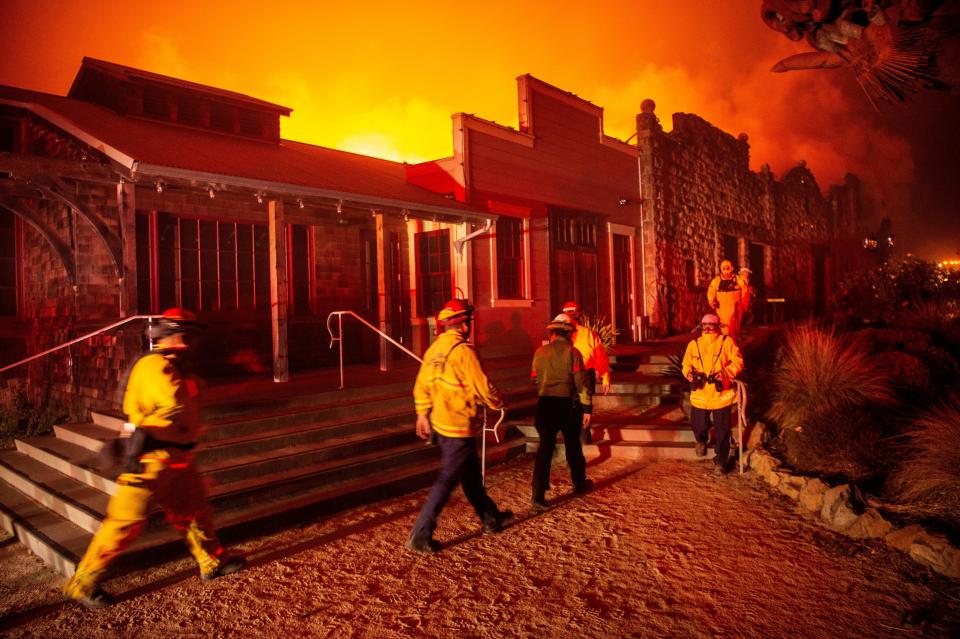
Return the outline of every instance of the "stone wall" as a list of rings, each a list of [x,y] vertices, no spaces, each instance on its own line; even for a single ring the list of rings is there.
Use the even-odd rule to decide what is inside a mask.
[[[860,224],[859,184],[852,178],[823,195],[812,174],[803,164],[789,171],[778,181],[766,166],[759,173],[749,170],[749,143],[745,133],[735,138],[693,114],[674,114],[672,132],[664,133],[651,101],[646,101],[637,120],[639,153],[643,186],[644,266],[648,312],[654,334],[689,330],[707,310],[706,290],[722,259],[729,258],[739,267],[748,266],[761,281],[768,297],[786,297],[790,318],[828,311],[830,288],[839,276],[836,255],[846,246],[838,231],[849,237]],[[750,263],[750,244],[762,246],[764,264]],[[736,238],[736,255],[724,255],[725,236]]]

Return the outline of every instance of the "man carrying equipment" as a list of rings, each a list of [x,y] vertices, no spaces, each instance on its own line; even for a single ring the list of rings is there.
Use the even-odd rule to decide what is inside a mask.
[[[478,429],[472,421],[481,402],[494,410],[504,407],[499,391],[489,381],[473,348],[467,341],[470,334],[473,309],[465,300],[453,299],[445,304],[436,317],[438,338],[426,351],[413,391],[417,417],[416,432],[423,439],[432,439],[441,448],[441,469],[405,546],[412,551],[429,554],[439,551],[442,545],[432,537],[438,517],[457,483],[461,484],[465,495],[482,521],[485,534],[498,532],[513,516],[512,511],[500,511],[484,489],[475,438]]]
[[[198,327],[195,316],[190,311],[174,308],[166,311],[149,333],[150,338],[156,340],[156,350],[142,356],[133,367],[125,390],[123,408],[134,428],[133,439],[138,445],[128,461],[129,468],[116,479],[117,489],[109,501],[105,518],[73,575],[63,588],[67,596],[90,608],[98,608],[112,604],[115,599],[99,586],[110,563],[140,535],[154,504],[163,508],[167,519],[183,536],[191,553],[199,566],[201,579],[208,580],[238,571],[245,565],[245,558],[225,552],[216,535],[205,487],[196,469],[192,451],[203,432],[197,399],[198,389],[196,380],[185,372],[182,360],[188,347],[183,334]]]
[[[601,338],[595,331],[579,323],[581,308],[577,302],[569,301],[563,305],[562,312],[570,318],[573,328],[573,332],[570,340],[572,344],[581,354],[586,371],[586,382],[591,396],[596,395],[598,378],[600,383],[600,393],[604,395],[608,394],[610,387],[610,364]],[[591,430],[587,427],[582,430],[582,442],[589,445],[592,441]],[[578,415],[580,419],[586,412],[581,408]]]

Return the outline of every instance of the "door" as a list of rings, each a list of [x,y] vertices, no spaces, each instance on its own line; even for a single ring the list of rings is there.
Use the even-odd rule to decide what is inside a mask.
[[[632,321],[632,310],[631,279],[632,264],[631,237],[613,233],[612,237],[613,305],[614,326],[619,330],[617,342],[628,342],[633,340]]]

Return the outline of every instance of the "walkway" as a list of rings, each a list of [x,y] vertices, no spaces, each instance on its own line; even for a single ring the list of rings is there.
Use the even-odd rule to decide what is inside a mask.
[[[909,621],[927,622],[926,636],[955,636],[960,629],[960,584],[931,574],[881,542],[856,542],[833,533],[796,512],[794,505],[748,477],[713,478],[703,463],[665,462],[648,464],[612,459],[593,464],[588,471],[599,484],[592,494],[572,499],[566,467],[555,464],[552,482],[558,506],[536,517],[528,518],[530,457],[497,468],[490,478],[492,497],[523,517],[500,535],[480,536],[474,514],[462,497],[455,498],[442,515],[437,535],[446,548],[434,557],[415,556],[401,548],[426,491],[347,512],[241,545],[253,562],[247,571],[205,585],[185,556],[153,569],[129,573],[107,583],[123,598],[116,607],[93,613],[59,601],[60,578],[15,543],[0,546],[0,628],[13,636],[123,637],[127,636],[362,637],[892,637],[923,636]]]

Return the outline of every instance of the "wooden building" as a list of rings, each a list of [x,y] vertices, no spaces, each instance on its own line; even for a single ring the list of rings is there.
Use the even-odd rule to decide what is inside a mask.
[[[281,139],[280,121],[291,109],[230,92],[86,57],[66,97],[0,86],[0,366],[132,315],[157,313],[172,305],[194,309],[209,326],[200,348],[206,375],[265,373],[283,381],[289,371],[334,365],[325,322],[330,311],[353,310],[418,353],[428,346],[435,312],[450,296],[469,297],[478,307],[475,340],[487,352],[530,353],[543,337],[543,325],[571,298],[592,314],[606,315],[626,342],[689,329],[705,308],[705,287],[724,256],[754,270],[756,286],[769,295],[787,295],[800,314],[827,311],[827,289],[839,274],[837,254],[859,223],[859,185],[853,177],[824,196],[807,168],[798,166],[779,181],[768,171],[750,172],[747,137],[735,138],[693,115],[675,114],[673,132],[664,132],[649,100],[641,107],[634,144],[605,135],[602,108],[529,75],[518,77],[518,128],[509,128],[464,112],[453,115],[453,155],[436,161],[408,165]],[[123,373],[142,347],[142,324],[130,324],[11,372],[44,386],[44,392],[70,399],[76,411],[116,407]],[[380,354],[377,336],[352,324],[348,336],[352,361],[373,360]]]

